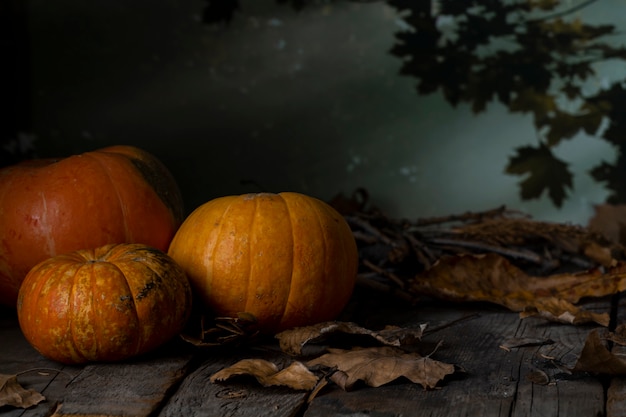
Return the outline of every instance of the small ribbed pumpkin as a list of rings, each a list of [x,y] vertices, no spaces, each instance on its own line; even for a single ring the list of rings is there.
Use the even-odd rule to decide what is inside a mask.
[[[336,318],[348,302],[354,288],[358,264],[358,253],[355,239],[345,219],[329,205],[315,198],[297,192],[259,193],[216,198],[200,206],[187,217],[172,240],[168,253],[185,271],[196,294],[211,311],[220,316],[233,317],[242,312],[250,313],[256,317],[258,327],[262,332],[271,333],[298,326],[308,325]]]
[[[141,244],[115,244],[103,246],[92,250],[81,250],[50,258],[36,265],[26,276],[19,291],[17,306],[19,324],[27,341],[44,356],[59,362],[72,364],[96,361],[117,361],[150,351],[164,343],[180,332],[185,325],[191,311],[192,298],[190,285],[182,269],[163,251]]]

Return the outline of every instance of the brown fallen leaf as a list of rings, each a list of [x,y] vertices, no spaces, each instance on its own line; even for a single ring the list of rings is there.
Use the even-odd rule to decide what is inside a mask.
[[[435,265],[414,278],[411,284],[411,292],[425,294],[454,301],[486,301],[502,305],[514,311],[540,316],[548,319],[572,323],[593,321],[607,324],[607,316],[588,313],[573,305],[584,297],[600,297],[618,293],[626,289],[626,263],[619,263],[603,272],[597,269],[568,274],[556,274],[545,277],[531,277],[503,257],[494,253],[452,256],[439,259]]]
[[[626,375],[626,360],[619,357],[609,351],[605,342],[600,336],[598,329],[594,329],[588,335],[581,353],[575,365],[572,370],[580,372],[586,372],[609,375]]]
[[[281,370],[274,363],[260,359],[244,359],[231,366],[223,369],[217,372],[210,377],[210,382],[224,381],[234,376],[243,375],[253,376],[262,386],[286,386],[296,390],[312,390],[316,385],[318,381],[318,377],[309,370],[303,363],[296,361],[292,362],[289,366]]]
[[[548,298],[538,298],[533,301],[533,305],[525,308],[520,314],[522,318],[539,316],[550,321],[576,325],[590,323],[596,323],[606,327],[609,325],[610,317],[608,313],[596,313],[589,311],[583,310],[564,300],[552,297]]]
[[[617,325],[616,329],[611,333],[607,336],[607,340],[609,340],[614,343],[621,346],[626,346],[626,324],[622,323],[622,324]]]
[[[320,365],[331,368],[336,368],[340,373],[332,380],[345,390],[349,390],[359,381],[364,381],[368,386],[376,387],[386,384],[399,378],[404,377],[415,383],[421,384],[425,389],[433,389],[447,375],[454,373],[455,369],[454,365],[444,363],[434,360],[429,357],[423,357],[416,353],[407,353],[397,347],[383,346],[384,347],[360,348],[355,348],[351,350],[333,349],[328,349],[329,353],[307,362],[307,366],[311,367]]]
[[[593,217],[591,217],[588,223],[588,229],[593,232],[599,233],[601,234],[611,241],[623,244],[626,244],[626,222],[623,220],[626,219],[626,205],[620,205],[602,204],[594,206],[595,213]]]
[[[29,389],[25,389],[17,382],[17,375],[0,374],[0,407],[5,406],[11,406],[25,409],[35,405],[45,400],[45,397],[35,390]]]
[[[364,335],[369,336],[381,343],[385,345],[394,346],[403,346],[413,344],[420,340],[426,327],[425,323],[416,328],[405,328],[394,326],[388,326],[382,330],[376,331],[369,330],[351,322],[342,322],[335,321],[319,323],[314,325],[295,328],[284,331],[276,335],[282,350],[291,355],[301,355],[304,344],[321,340],[331,335],[339,333],[355,335]]]

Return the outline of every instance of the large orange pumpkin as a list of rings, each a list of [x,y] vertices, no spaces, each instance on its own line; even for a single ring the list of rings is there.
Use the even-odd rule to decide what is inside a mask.
[[[172,241],[168,254],[178,262],[186,272],[196,295],[217,315],[232,317],[241,312],[252,313],[257,319],[260,330],[271,333],[297,326],[307,325],[335,318],[347,304],[355,284],[358,262],[358,253],[353,234],[343,217],[325,202],[302,194],[288,192],[279,194],[263,193],[222,197],[209,201],[193,211],[183,223]]]
[[[76,250],[96,247],[112,243],[143,243],[166,251],[170,241],[183,219],[183,208],[181,195],[175,180],[167,169],[157,158],[145,151],[129,146],[114,146],[58,160],[44,159],[27,161],[0,170],[0,304],[15,306],[19,286],[29,269],[39,262],[52,256]]]
[[[25,278],[19,292],[17,307],[19,324],[27,341],[44,356],[63,363],[81,363],[91,361],[117,361],[152,350],[170,339],[181,331],[190,314],[192,298],[188,280],[180,266],[162,251],[142,244],[113,244],[89,250],[82,250],[50,258],[36,265]]]

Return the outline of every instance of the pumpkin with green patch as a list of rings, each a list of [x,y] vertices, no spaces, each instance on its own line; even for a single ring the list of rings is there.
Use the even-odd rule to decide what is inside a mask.
[[[45,159],[31,160],[0,169],[0,304],[15,306],[19,287],[26,274],[35,264],[58,254],[115,243],[142,243],[166,251],[173,236],[183,219],[183,205],[180,190],[172,175],[155,156],[143,150],[129,146],[114,146],[61,159]]]

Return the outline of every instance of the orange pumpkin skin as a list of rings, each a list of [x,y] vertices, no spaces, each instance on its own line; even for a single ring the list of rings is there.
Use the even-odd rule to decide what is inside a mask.
[[[217,315],[232,317],[243,311],[254,314],[261,332],[274,333],[286,329],[334,319],[347,304],[354,288],[358,264],[358,254],[355,239],[345,219],[335,210],[324,202],[302,194],[289,192],[277,194],[264,193],[222,197],[207,202],[192,212],[182,224],[171,243],[168,254],[180,264],[187,274],[195,294]]]
[[[28,161],[0,169],[0,304],[15,306],[19,287],[26,274],[35,264],[58,254],[115,243],[143,243],[165,251],[183,218],[183,206],[181,194],[175,180],[165,166],[151,154],[137,148],[128,146],[114,146],[58,160],[48,159]]]
[[[50,258],[36,265],[26,276],[20,289],[17,303],[18,321],[25,337],[31,345],[43,355],[53,360],[68,364],[75,364],[96,361],[118,361],[147,352],[163,344],[181,331],[190,315],[192,298],[190,285],[180,266],[162,251],[142,244],[113,244],[90,250],[82,250]]]

